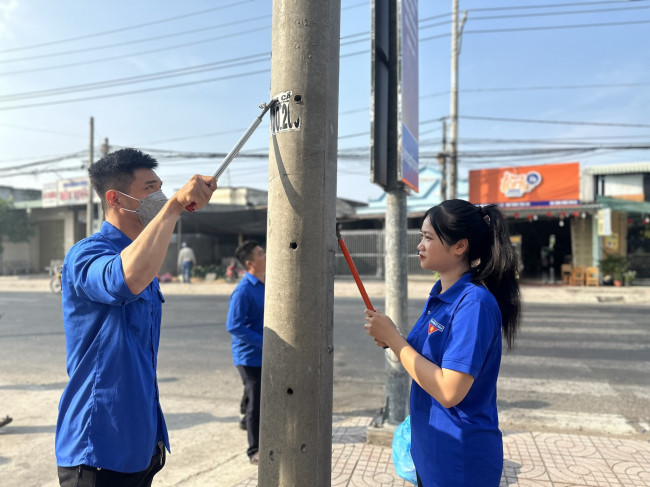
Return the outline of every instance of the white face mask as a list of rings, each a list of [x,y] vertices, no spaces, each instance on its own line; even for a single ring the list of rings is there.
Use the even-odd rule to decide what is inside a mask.
[[[140,200],[124,193],[116,191],[129,198],[139,201],[139,205],[137,209],[133,210],[122,208],[124,211],[133,212],[137,214],[143,226],[146,226],[160,211],[164,206],[168,200],[161,189],[150,194],[144,199]]]

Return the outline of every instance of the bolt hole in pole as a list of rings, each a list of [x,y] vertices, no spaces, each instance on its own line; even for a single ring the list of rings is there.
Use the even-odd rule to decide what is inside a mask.
[[[302,100],[302,96],[300,94],[296,94],[294,97],[294,101],[297,103],[300,103]]]
[[[288,395],[292,395],[293,394],[293,390],[292,388],[288,388],[286,392],[287,392]]]
[[[297,242],[291,242],[290,245],[289,245],[292,250],[296,250],[298,246]]]
[[[301,451],[302,453],[306,453],[307,451],[307,446],[306,444],[302,444],[301,447]]]

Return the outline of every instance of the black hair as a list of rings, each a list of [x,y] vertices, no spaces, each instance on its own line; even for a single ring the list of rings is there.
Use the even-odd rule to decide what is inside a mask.
[[[158,165],[157,161],[151,156],[133,148],[126,148],[110,153],[89,167],[88,171],[91,183],[101,200],[105,209],[106,207],[105,193],[110,189],[126,192],[128,191],[135,178],[134,173],[135,169],[155,169]]]
[[[520,319],[520,296],[517,272],[518,264],[516,253],[511,242],[506,220],[496,205],[476,206],[464,200],[455,199],[444,201],[428,210],[425,214],[441,241],[450,246],[462,239],[468,239],[467,258],[470,264],[471,281],[478,285],[484,284],[495,297],[502,315],[502,333],[509,349],[513,346]]]
[[[236,248],[235,254],[239,262],[246,268],[246,261],[253,260],[253,252],[256,247],[259,246],[258,242],[254,240],[246,240]]]

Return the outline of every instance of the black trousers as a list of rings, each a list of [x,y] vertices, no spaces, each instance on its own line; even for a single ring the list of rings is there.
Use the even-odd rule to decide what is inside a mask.
[[[159,441],[157,454],[153,455],[150,464],[148,468],[140,472],[132,473],[124,473],[82,465],[74,467],[58,467],[58,471],[59,483],[61,487],[150,487],[155,474],[162,470],[166,459],[166,452],[163,443]]]
[[[245,420],[249,446],[247,450],[247,454],[250,458],[259,451],[259,436],[260,414],[261,392],[261,367],[253,367],[238,365],[237,367],[244,385],[244,393],[247,397],[245,416]]]

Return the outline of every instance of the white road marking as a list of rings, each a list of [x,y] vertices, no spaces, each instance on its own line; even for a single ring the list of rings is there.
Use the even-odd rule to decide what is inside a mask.
[[[623,416],[612,414],[591,414],[574,412],[529,410],[525,409],[513,408],[498,412],[501,429],[515,429],[534,423],[536,432],[541,429],[558,430],[571,430],[597,434],[601,436],[609,434],[620,435],[627,435],[636,433],[635,429],[629,424]]]

